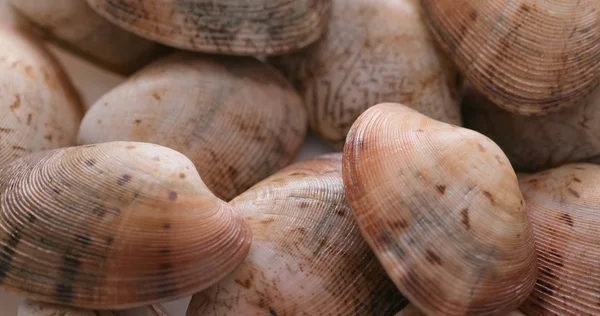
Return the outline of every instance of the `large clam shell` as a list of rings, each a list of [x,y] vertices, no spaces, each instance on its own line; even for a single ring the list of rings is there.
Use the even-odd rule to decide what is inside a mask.
[[[167,312],[159,305],[146,306],[137,308],[118,311],[99,311],[75,308],[29,300],[25,300],[19,307],[17,316],[169,316]]]
[[[517,308],[531,292],[536,278],[536,258],[532,228],[526,212],[516,176],[508,160],[496,144],[477,132],[431,119],[410,108],[397,104],[379,104],[364,112],[351,128],[344,150],[343,173],[349,203],[363,235],[382,263],[388,274],[408,300],[424,312],[431,315],[503,315]]]

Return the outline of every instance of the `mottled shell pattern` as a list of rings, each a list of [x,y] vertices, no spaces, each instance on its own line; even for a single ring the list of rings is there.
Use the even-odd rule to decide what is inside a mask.
[[[203,0],[132,0],[128,1],[112,0],[86,0],[90,5],[103,17],[125,29],[146,38],[174,47],[186,50],[233,55],[270,55],[296,51],[314,42],[321,37],[325,30],[331,13],[331,0],[229,0],[225,1]]]
[[[210,286],[231,272],[245,257],[250,247],[251,233],[245,221],[233,207],[215,197],[203,183],[190,160],[174,150],[152,144],[129,142],[113,142],[77,147],[71,147],[31,154],[0,169],[0,286],[33,300],[82,308],[107,310],[139,307],[193,294]]]
[[[501,315],[516,309],[532,291],[536,277],[536,258],[532,228],[526,212],[516,176],[508,160],[496,144],[477,132],[434,120],[400,104],[379,104],[363,113],[350,130],[344,150],[343,175],[349,204],[363,235],[383,265],[390,277],[410,302],[428,315]]]
[[[403,307],[406,302],[390,280],[369,247],[361,236],[350,209],[346,203],[341,169],[342,165],[341,152],[317,157],[294,164],[261,182],[232,201],[232,206],[242,211],[253,232],[254,238],[249,255],[234,272],[211,288],[193,296],[187,316],[234,315],[392,315]]]
[[[396,102],[406,104],[435,119],[459,125],[461,124],[457,71],[437,47],[424,22],[418,0],[334,0],[333,15],[325,37],[307,50],[294,54],[273,58],[272,62],[289,76],[302,94],[307,107],[311,128],[336,149],[341,150],[350,127],[360,114],[373,105],[382,102]]]
[[[19,307],[17,316],[170,316],[160,305],[155,305],[147,306],[131,309],[116,311],[104,311],[81,309],[65,306],[52,304],[29,300],[24,300]]]

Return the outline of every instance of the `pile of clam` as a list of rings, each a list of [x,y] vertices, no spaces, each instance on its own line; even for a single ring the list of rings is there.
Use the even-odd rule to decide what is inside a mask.
[[[410,0],[11,0],[0,5],[0,269],[0,287],[26,298],[18,312],[20,316],[61,315],[168,315],[160,304],[192,295],[186,315],[600,315],[600,165],[600,82],[600,1]],[[127,79],[87,106],[74,81],[46,44],[55,44]],[[295,162],[309,129],[331,146],[331,153]]]

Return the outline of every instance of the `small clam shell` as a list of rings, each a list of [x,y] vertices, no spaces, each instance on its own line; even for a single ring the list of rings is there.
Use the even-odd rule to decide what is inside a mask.
[[[70,81],[58,63],[37,39],[14,28],[0,26],[0,167],[29,153],[44,150],[74,145],[78,129],[83,113],[80,101]]]
[[[362,238],[352,217],[351,211],[346,203],[341,171],[341,153],[335,153],[306,160],[288,167],[258,184],[232,201],[232,205],[242,210],[252,229],[254,238],[248,257],[232,274],[211,288],[193,296],[187,316],[216,315],[392,315],[406,303]]]
[[[412,304],[408,304],[404,309],[395,315],[396,316],[426,316],[426,314],[421,311]],[[525,316],[524,314],[519,311],[515,311],[505,314],[505,316]]]
[[[379,104],[364,112],[351,128],[344,150],[343,173],[349,203],[363,235],[382,263],[388,274],[409,301],[426,313],[432,315],[503,315],[517,308],[532,291],[536,276],[536,257],[531,225],[526,212],[516,176],[508,160],[497,145],[486,137],[476,132],[431,119],[407,107],[397,104]]]
[[[439,51],[424,22],[418,0],[334,0],[333,15],[325,38],[309,49],[299,53],[273,58],[272,62],[286,73],[296,84],[304,98],[308,111],[311,128],[335,148],[341,150],[350,127],[360,114],[372,105],[382,102],[396,102],[406,104],[433,118],[455,124],[461,125],[457,72],[446,57]]]
[[[205,183],[218,196],[226,200],[230,200],[291,162],[304,141],[307,127],[306,112],[298,95],[284,77],[271,67],[249,57],[211,57],[182,52],[171,55],[148,66],[124,83],[100,98],[87,113],[81,125],[79,136],[80,145],[112,141],[138,141],[158,144],[180,151],[192,160]]]
[[[468,80],[487,97],[506,110],[524,115],[539,115],[577,104],[598,85],[600,76],[600,36],[598,27],[600,2],[596,0],[564,1],[513,0],[421,0],[428,21],[433,33]]]
[[[0,285],[34,300],[89,309],[125,309],[171,300],[203,290],[231,272],[245,257],[250,245],[251,233],[245,221],[234,208],[217,198],[206,188],[189,159],[177,152],[157,145],[131,142],[115,142],[78,147],[73,147],[31,154],[0,169]]]
[[[19,307],[17,316],[168,316],[168,313],[159,305],[146,306],[137,308],[119,311],[97,311],[70,307],[52,304],[29,300],[25,300]]]
[[[125,29],[147,38],[167,45],[186,50],[233,55],[271,55],[295,51],[312,43],[321,37],[325,30],[331,11],[331,0],[232,0],[224,1],[202,0],[135,0],[131,1],[109,0],[86,0],[90,5],[103,17]]]
[[[580,163],[564,165],[560,167],[531,175],[521,175],[520,180],[521,188],[526,201],[527,210],[532,221],[538,254],[539,270],[537,283],[531,296],[520,308],[526,315],[600,315],[600,166]]]

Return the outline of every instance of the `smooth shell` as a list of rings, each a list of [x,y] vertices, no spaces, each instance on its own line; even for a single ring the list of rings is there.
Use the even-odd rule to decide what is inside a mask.
[[[395,315],[396,316],[427,316],[412,304],[408,304],[404,309]],[[525,315],[519,311],[514,311],[504,315],[507,316],[527,316]]]
[[[79,98],[68,78],[59,64],[36,38],[14,28],[0,26],[0,167],[14,160],[33,152],[74,145],[76,140],[77,132],[83,113]]]
[[[169,316],[167,312],[159,305],[146,306],[133,309],[118,311],[98,311],[68,307],[28,300],[25,300],[19,307],[17,316]]]
[[[32,154],[0,169],[0,285],[33,300],[89,309],[125,309],[171,300],[203,290],[228,274],[243,260],[249,250],[251,233],[245,221],[234,208],[214,196],[205,186],[188,158],[173,150],[153,144],[129,142],[115,142],[66,148]]]
[[[525,115],[539,115],[577,104],[598,85],[600,76],[600,37],[599,18],[600,2],[596,0],[567,1],[563,0],[544,1],[535,0],[421,0],[432,32],[468,80],[481,92],[495,103],[509,111]]]
[[[508,160],[497,145],[486,137],[474,131],[437,121],[399,104],[379,104],[364,112],[350,130],[344,150],[343,173],[349,203],[363,235],[382,263],[388,274],[409,301],[426,313],[432,315],[503,315],[517,308],[532,291],[536,276],[536,260],[533,234],[516,177]]]
[[[224,1],[202,0],[133,0],[129,1],[111,0],[86,0],[90,5],[102,16],[119,26],[146,38],[174,47],[186,50],[232,55],[267,55],[280,54],[298,50],[318,40],[325,31],[331,12],[331,0],[230,0]]]
[[[326,36],[314,46],[300,53],[273,58],[272,62],[292,79],[304,98],[308,111],[311,128],[336,149],[341,150],[350,127],[360,114],[373,105],[382,102],[396,102],[406,104],[433,118],[455,124],[461,125],[458,74],[447,58],[439,51],[428,31],[422,16],[418,0],[334,0],[333,15]]]
[[[533,225],[538,253],[539,275],[533,294],[520,308],[526,315],[600,315],[600,166],[589,164],[568,164],[557,168],[530,175],[520,176],[521,189],[526,200],[527,209]]]
[[[289,83],[273,68],[249,57],[211,57],[182,52],[171,55],[150,65],[97,101],[87,113],[80,128],[79,139],[80,144],[129,140],[153,143],[172,148],[188,156],[195,164],[203,180],[216,195],[226,200],[230,200],[291,162],[304,141],[307,127],[306,114],[300,98]]]
[[[341,153],[334,153],[303,161],[288,167],[258,184],[232,201],[232,205],[242,211],[254,234],[254,240],[248,257],[231,275],[211,288],[194,296],[188,310],[187,316],[217,315],[392,315],[406,303],[360,235],[345,199],[341,168]]]

